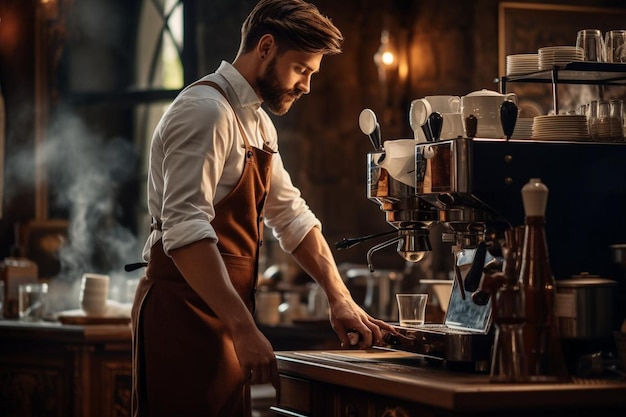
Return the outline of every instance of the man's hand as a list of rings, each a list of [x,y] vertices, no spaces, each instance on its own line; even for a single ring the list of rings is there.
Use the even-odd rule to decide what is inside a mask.
[[[361,349],[366,349],[376,345],[383,345],[383,330],[396,334],[396,330],[389,324],[381,320],[373,318],[368,314],[350,298],[347,298],[331,303],[330,319],[332,327],[339,337],[342,347],[347,348],[357,346]]]
[[[278,391],[279,385],[279,376],[276,358],[274,354],[272,346],[262,333],[255,327],[246,334],[232,334],[233,340],[236,353],[238,357],[244,379],[252,385],[257,384],[271,383]]]

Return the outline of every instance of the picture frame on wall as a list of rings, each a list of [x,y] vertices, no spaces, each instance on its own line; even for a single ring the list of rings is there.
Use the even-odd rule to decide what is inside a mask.
[[[598,29],[603,33],[617,29],[626,29],[626,9],[609,8],[605,7],[512,2],[501,2],[498,7],[498,55],[499,75],[506,76],[506,60],[508,55],[538,53],[539,48],[551,46],[575,46],[578,31],[585,29]],[[548,84],[532,83],[507,83],[507,91],[516,93],[522,117],[532,117],[549,113],[554,108],[552,86]],[[580,105],[599,98],[624,98],[626,91],[624,87],[605,87],[583,84],[578,85],[566,84],[559,84],[557,91],[560,103],[559,112],[574,111]]]

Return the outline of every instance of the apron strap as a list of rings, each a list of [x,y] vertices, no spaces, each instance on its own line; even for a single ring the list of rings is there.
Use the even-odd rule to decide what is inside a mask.
[[[250,147],[250,144],[248,140],[240,120],[236,113],[235,109],[231,102],[222,88],[216,83],[212,81],[207,80],[205,81],[199,81],[193,85],[206,85],[212,87],[218,91],[227,101],[231,107],[233,111],[239,129],[244,141],[245,147]],[[264,137],[262,130],[261,131],[261,135]]]

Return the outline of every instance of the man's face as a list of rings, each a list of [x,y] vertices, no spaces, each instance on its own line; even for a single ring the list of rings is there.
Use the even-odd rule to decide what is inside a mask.
[[[274,53],[268,63],[263,72],[257,79],[257,85],[260,96],[271,112],[278,115],[282,115],[286,113],[297,99],[303,94],[309,93],[311,77],[314,73],[318,72],[323,54],[314,54],[292,51],[288,51],[279,56]]]

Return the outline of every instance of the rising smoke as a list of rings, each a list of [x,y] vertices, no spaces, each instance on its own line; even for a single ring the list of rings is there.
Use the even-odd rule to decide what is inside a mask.
[[[105,138],[88,128],[80,118],[69,112],[55,116],[40,148],[39,161],[46,171],[49,190],[51,211],[66,213],[69,220],[68,238],[59,252],[60,273],[53,279],[73,287],[85,272],[110,274],[112,288],[123,288],[123,284],[130,276],[123,270],[124,264],[140,261],[142,243],[131,231],[121,223],[122,210],[120,202],[129,197],[123,195],[123,185],[137,176],[137,154],[132,142],[123,138]],[[33,155],[20,153],[6,162],[10,177],[7,182],[13,186],[6,191],[7,202],[25,180],[33,177],[27,162]],[[140,200],[135,196],[130,196],[135,200]]]

